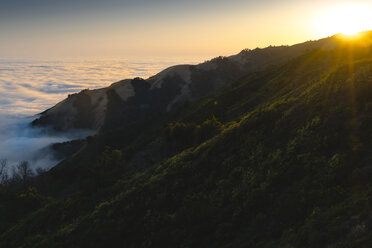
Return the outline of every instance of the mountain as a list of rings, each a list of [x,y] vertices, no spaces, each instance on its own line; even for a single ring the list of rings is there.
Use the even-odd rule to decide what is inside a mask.
[[[219,57],[197,65],[179,65],[168,68],[154,76],[147,79],[136,78],[123,80],[113,84],[109,87],[95,90],[84,90],[77,94],[73,94],[47,111],[41,113],[40,117],[33,122],[33,126],[52,126],[55,130],[64,131],[76,128],[84,128],[96,130],[107,130],[128,123],[133,123],[163,111],[169,111],[178,103],[191,101],[206,95],[218,88],[245,75],[250,72],[263,70],[267,67],[280,64],[300,55],[307,50],[311,50],[316,48],[331,49],[339,45],[336,36],[329,38],[290,46],[268,47],[264,49],[242,50],[239,54],[227,57]]]
[[[372,32],[367,32],[358,40],[345,40],[333,37],[318,42],[332,41],[335,47],[304,49],[298,56],[267,66],[260,67],[186,103],[174,105],[151,117],[115,123],[115,128],[101,128],[99,133],[84,140],[79,152],[69,157],[53,168],[36,176],[4,184],[0,189],[0,247],[310,247],[371,247],[372,161]],[[137,84],[148,88],[148,80],[135,79]]]

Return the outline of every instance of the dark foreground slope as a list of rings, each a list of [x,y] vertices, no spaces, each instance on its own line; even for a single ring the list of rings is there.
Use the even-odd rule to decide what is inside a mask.
[[[34,187],[20,194],[11,189],[3,188],[0,192],[0,216],[14,215],[14,220],[1,221],[0,247],[372,247],[372,205],[372,47],[366,44],[362,41],[348,41],[335,50],[317,50],[309,51],[283,65],[248,74],[242,78],[197,101],[179,106],[172,112],[159,116],[150,123],[139,122],[134,125],[127,125],[89,138],[82,152],[34,179]],[[19,203],[30,205],[29,209],[16,211]]]

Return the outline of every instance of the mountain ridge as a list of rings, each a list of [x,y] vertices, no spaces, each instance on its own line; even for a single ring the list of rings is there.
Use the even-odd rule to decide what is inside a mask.
[[[69,97],[48,110],[44,111],[32,124],[36,126],[50,125],[56,130],[65,131],[75,128],[83,128],[92,129],[97,131],[122,124],[127,121],[126,114],[135,119],[134,115],[142,116],[147,113],[169,111],[178,103],[187,102],[206,95],[218,88],[250,72],[262,70],[269,65],[276,65],[284,62],[299,55],[307,50],[318,49],[334,49],[338,44],[336,35],[328,38],[287,46],[268,47],[263,49],[243,50],[238,54],[227,57],[218,57],[197,65],[178,65],[172,66],[146,79],[125,79],[112,84],[108,87],[94,90],[84,90],[77,94],[68,95]],[[127,109],[115,114],[115,120],[110,120],[107,116],[109,101],[114,102],[115,108]],[[127,104],[129,99],[134,100],[136,106]]]

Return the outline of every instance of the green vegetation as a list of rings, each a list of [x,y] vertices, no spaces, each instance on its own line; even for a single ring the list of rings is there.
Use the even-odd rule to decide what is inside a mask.
[[[6,184],[0,188],[0,217],[0,247],[315,247],[372,247],[372,211],[372,47],[349,42],[334,50],[312,50],[279,66],[271,66],[262,71],[251,73],[194,102],[179,104],[174,111],[130,124],[90,137],[80,153],[30,181],[26,188],[19,189]]]

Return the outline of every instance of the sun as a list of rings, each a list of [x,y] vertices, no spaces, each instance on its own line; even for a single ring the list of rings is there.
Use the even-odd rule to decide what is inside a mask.
[[[371,30],[372,26],[372,14],[372,10],[370,6],[365,6],[360,4],[350,3],[345,3],[331,8],[323,12],[319,18],[318,16],[318,20],[317,28],[321,34],[321,35],[326,36],[335,34],[340,33],[347,35],[353,35],[361,31]]]

